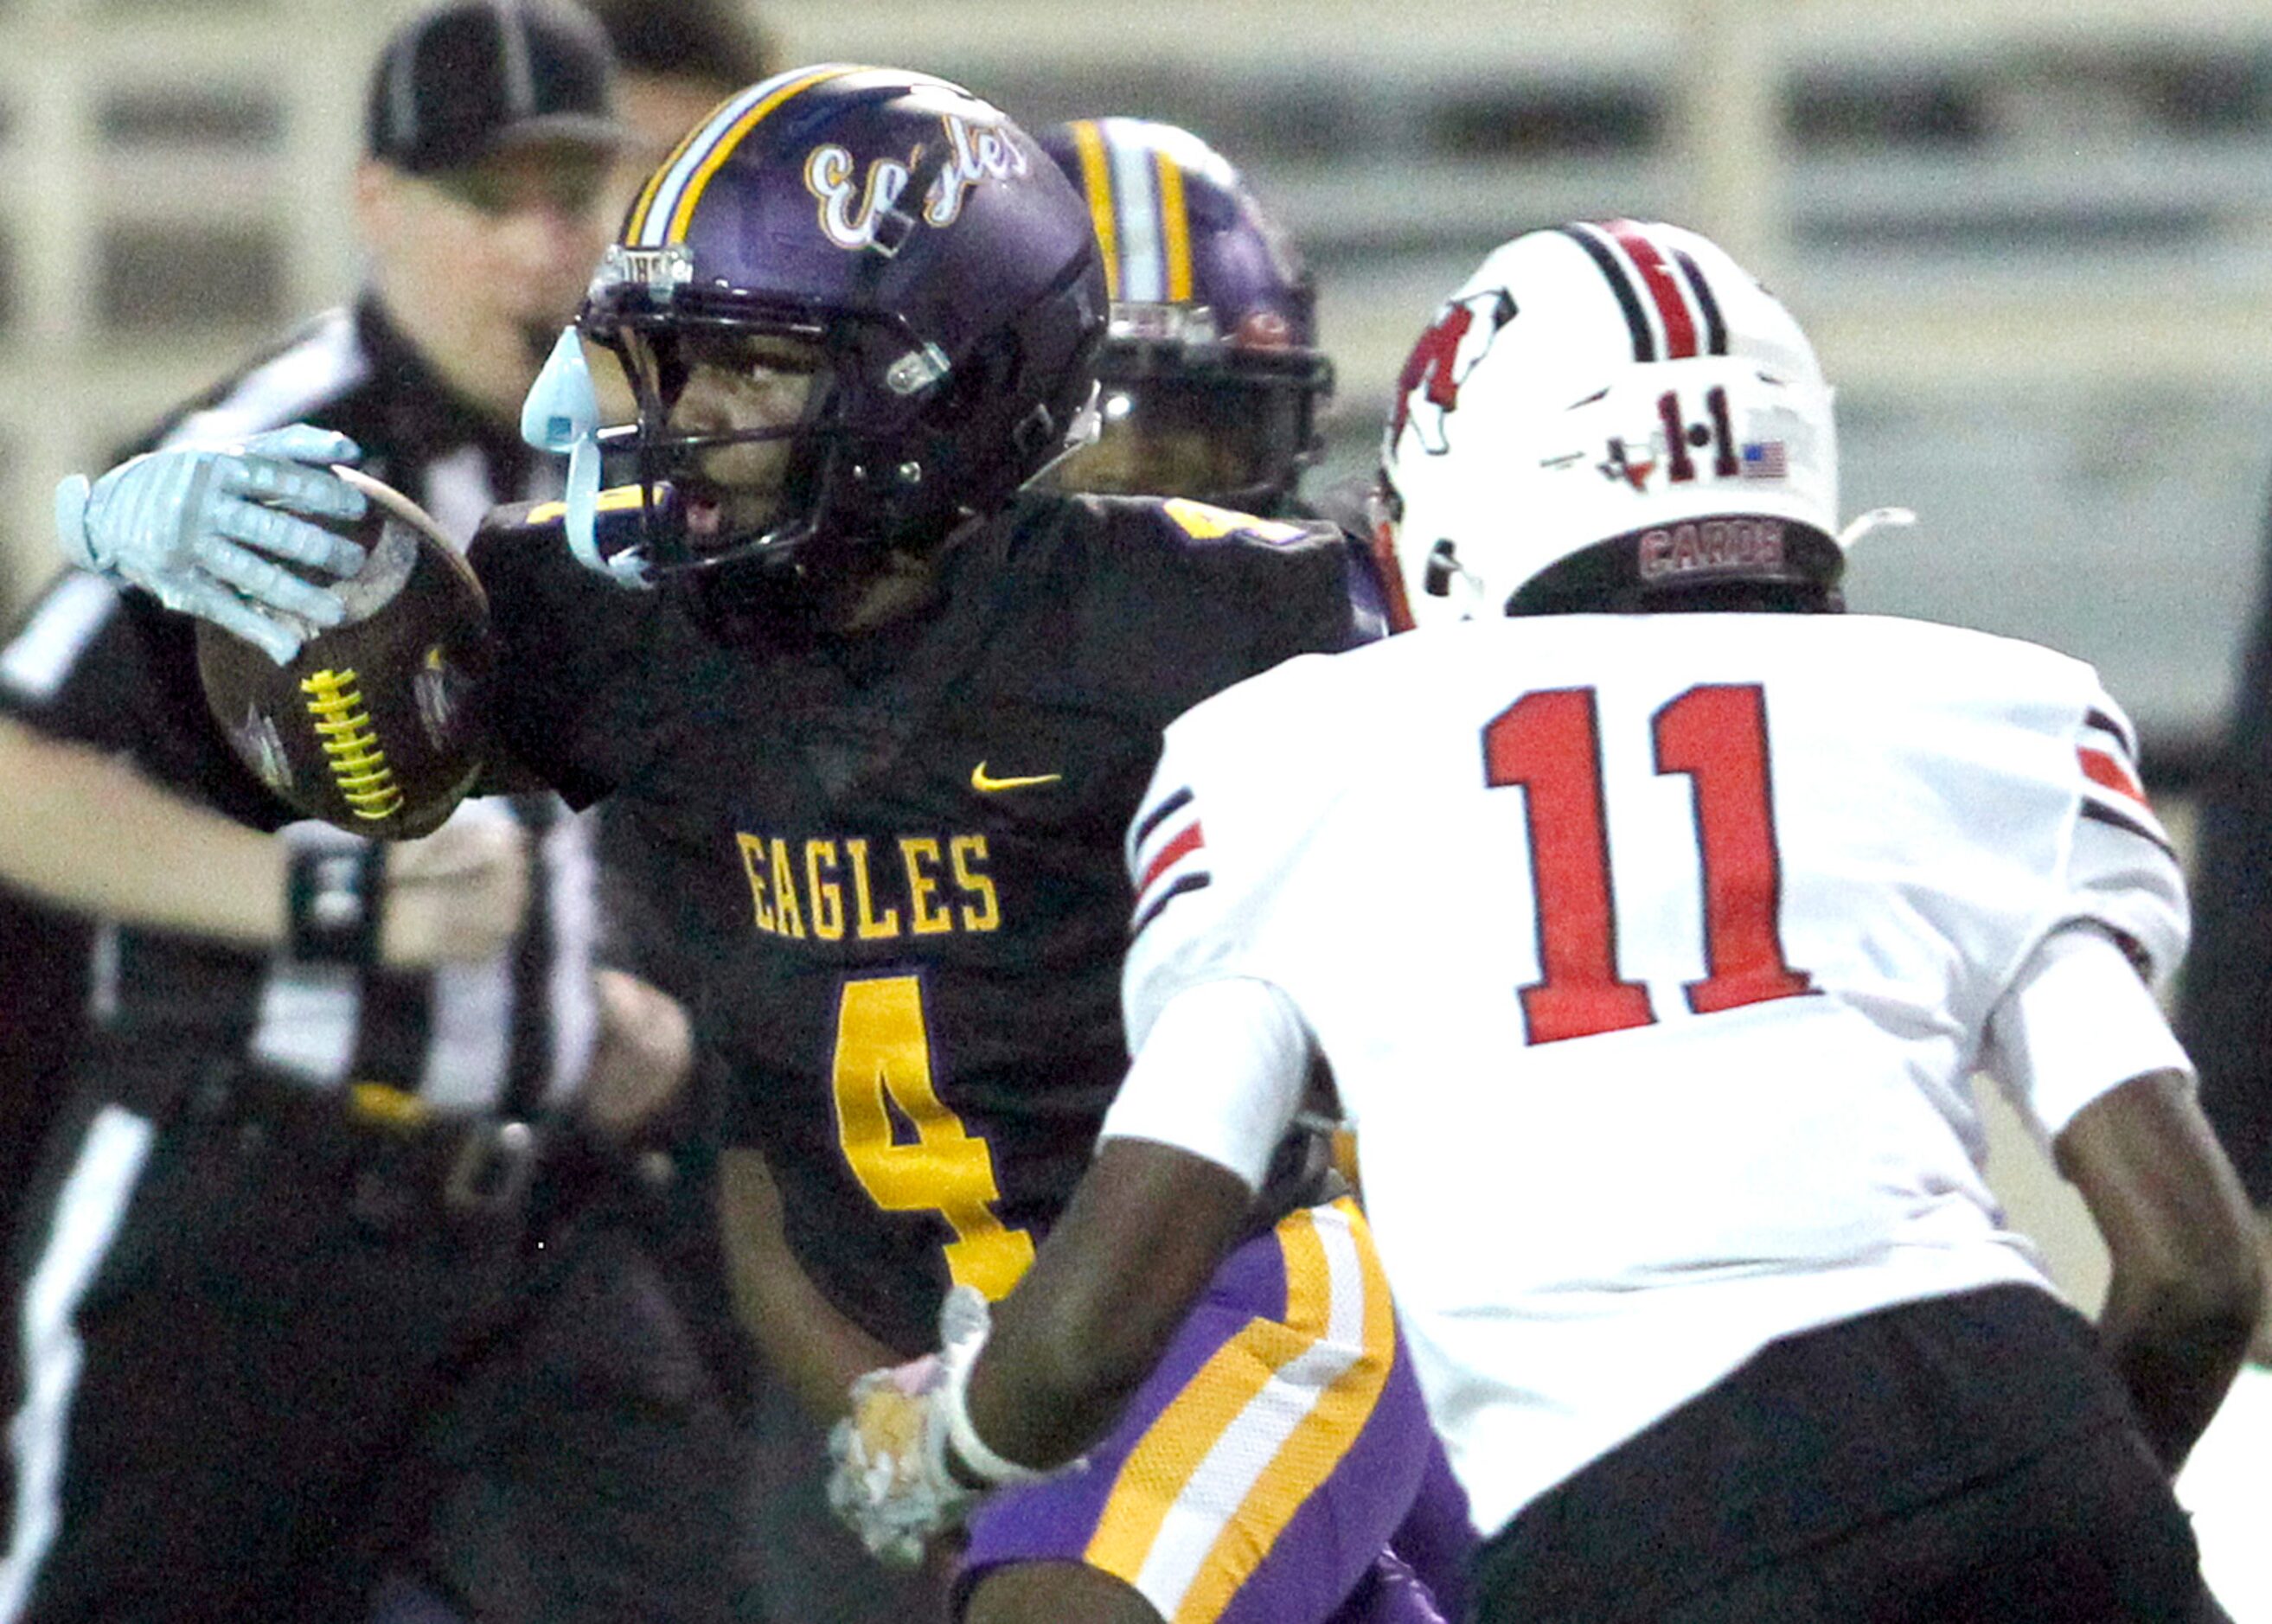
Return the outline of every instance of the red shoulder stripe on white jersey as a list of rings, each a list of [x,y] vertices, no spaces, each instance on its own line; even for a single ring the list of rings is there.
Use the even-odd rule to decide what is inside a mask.
[[[2104,710],[2093,709],[2086,711],[2076,741],[2078,763],[2086,780],[2151,811],[2137,766],[2137,744],[2123,720]]]
[[[2141,807],[2149,806],[2142,786],[2126,764],[2109,752],[2085,745],[2077,747],[2077,756],[2085,777],[2093,783],[2122,795]]]
[[[2136,765],[2136,744],[2125,721],[2109,711],[2094,709],[2086,713],[2075,743],[2077,764],[2082,778],[2081,815],[2096,822],[2136,835],[2174,856],[2173,848],[2151,805]]]
[[[1138,882],[1140,906],[1145,895],[1169,869],[1183,858],[1202,848],[1205,844],[1202,826],[1195,817],[1158,847]]]
[[[1163,822],[1191,803],[1194,796],[1189,786],[1182,786],[1164,796],[1134,824],[1126,841],[1125,858],[1132,876],[1140,873],[1139,854]]]
[[[1167,796],[1138,823],[1132,834],[1130,864],[1136,896],[1131,927],[1132,935],[1140,932],[1172,898],[1208,884],[1210,877],[1204,858],[1206,843],[1203,827],[1191,790],[1185,786]]]

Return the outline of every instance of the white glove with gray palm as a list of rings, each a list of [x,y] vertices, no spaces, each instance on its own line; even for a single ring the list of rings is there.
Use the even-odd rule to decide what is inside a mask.
[[[143,586],[168,607],[203,618],[261,647],[279,666],[287,665],[313,629],[338,624],[344,608],[337,596],[296,576],[275,559],[314,566],[335,577],[349,576],[362,563],[362,548],[303,517],[355,519],[366,510],[366,497],[330,472],[330,465],[359,459],[360,449],[344,435],[295,423],[226,446],[183,446],[137,456],[90,482],[82,475],[69,476],[56,487],[55,507],[59,545],[71,563]]]

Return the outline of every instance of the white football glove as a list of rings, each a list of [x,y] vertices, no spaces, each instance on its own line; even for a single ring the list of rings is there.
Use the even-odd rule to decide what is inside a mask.
[[[928,1538],[958,1523],[975,1494],[945,1472],[934,1401],[941,1370],[938,1355],[927,1355],[908,1364],[871,1371],[856,1379],[850,1389],[852,1415],[834,1425],[828,1440],[833,1464],[827,1489],[829,1502],[838,1519],[857,1534],[869,1552],[888,1566],[911,1568],[919,1563]]]
[[[329,472],[329,464],[356,461],[361,451],[346,436],[297,423],[252,436],[235,445],[169,449],[133,458],[93,482],[76,474],[61,480],[54,495],[58,542],[71,563],[143,586],[168,607],[207,620],[262,648],[280,667],[288,663],[313,629],[337,624],[345,612],[340,599],[261,555],[314,566],[339,577],[353,574],[363,560],[361,547],[283,509],[318,518],[357,518],[366,509],[366,497]]]
[[[972,1366],[990,1331],[990,1311],[983,1296],[974,1287],[958,1285],[948,1292],[941,1309],[941,1352],[893,1367],[869,1372],[851,1384],[852,1415],[833,1427],[828,1443],[833,1464],[827,1492],[832,1508],[872,1554],[891,1566],[913,1567],[930,1538],[960,1524],[985,1489],[972,1486],[971,1479],[992,1487],[1046,1475],[1005,1460],[977,1439],[964,1409],[963,1396]],[[949,1469],[950,1449],[960,1471]]]

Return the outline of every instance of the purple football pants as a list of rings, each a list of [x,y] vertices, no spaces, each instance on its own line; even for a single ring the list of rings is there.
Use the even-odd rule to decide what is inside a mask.
[[[1443,1563],[1456,1583],[1472,1538],[1399,1339],[1387,1288],[1365,1223],[1351,1201],[1300,1210],[1232,1252],[1107,1439],[1066,1472],[996,1495],[973,1517],[959,1598],[994,1566],[1030,1561],[1080,1561],[1128,1582],[1171,1624],[1417,1624],[1431,1618],[1424,1583],[1384,1551],[1398,1538],[1425,1552],[1424,1576]]]

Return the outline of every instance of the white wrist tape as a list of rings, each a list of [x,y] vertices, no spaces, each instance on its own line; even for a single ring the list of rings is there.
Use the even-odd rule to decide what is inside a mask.
[[[998,1453],[978,1435],[967,1410],[967,1389],[973,1365],[987,1337],[983,1328],[974,1337],[958,1340],[943,1352],[944,1379],[934,1402],[945,1426],[933,1433],[933,1449],[952,1452],[932,1463],[945,1480],[975,1479],[989,1487],[1037,1480],[1050,1474],[1016,1463]]]

